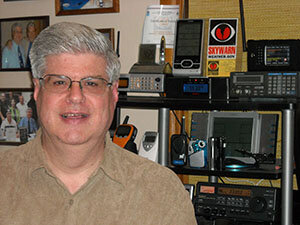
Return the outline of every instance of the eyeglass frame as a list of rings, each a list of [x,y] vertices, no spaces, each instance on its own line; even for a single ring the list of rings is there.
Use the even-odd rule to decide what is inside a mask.
[[[72,86],[73,82],[77,82],[79,85],[81,91],[83,91],[83,87],[81,83],[84,80],[92,79],[96,79],[104,81],[104,82],[107,87],[111,87],[113,84],[113,83],[108,81],[105,79],[101,77],[95,77],[93,76],[81,78],[79,81],[73,80],[68,76],[64,75],[54,74],[47,74],[42,77],[38,78],[38,79],[40,83],[40,84],[44,81],[47,76],[52,76],[64,78],[67,78],[70,82],[69,87],[64,91],[70,90],[70,89]],[[44,85],[43,86],[44,88]]]

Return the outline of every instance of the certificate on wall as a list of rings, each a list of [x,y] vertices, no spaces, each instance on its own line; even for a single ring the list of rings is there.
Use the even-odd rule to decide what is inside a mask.
[[[166,48],[173,48],[176,20],[179,19],[179,5],[152,5],[147,7],[146,15],[145,17],[143,31],[142,40],[142,44],[155,44],[159,45],[161,41],[161,37],[164,36],[166,41]]]

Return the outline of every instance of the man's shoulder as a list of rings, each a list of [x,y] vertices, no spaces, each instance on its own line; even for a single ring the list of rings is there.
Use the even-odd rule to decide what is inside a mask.
[[[2,55],[4,56],[10,54],[12,52],[8,47],[4,47],[2,51]]]
[[[1,170],[3,175],[4,173],[6,177],[9,174],[20,173],[24,172],[24,168],[23,168],[26,164],[28,153],[28,149],[24,147],[26,145],[22,145],[17,147],[3,150],[0,151],[0,172]]]
[[[114,154],[116,154],[115,163],[119,168],[120,172],[125,176],[126,176],[128,181],[131,179],[141,179],[146,181],[155,180],[155,182],[159,181],[163,182],[167,181],[168,183],[172,182],[178,182],[178,178],[175,173],[168,168],[150,160],[128,151],[124,149],[119,148],[114,150]]]

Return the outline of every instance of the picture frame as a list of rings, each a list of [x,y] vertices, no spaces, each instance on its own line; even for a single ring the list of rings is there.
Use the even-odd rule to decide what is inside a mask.
[[[114,28],[105,28],[101,29],[95,29],[100,32],[110,40],[112,44],[113,49],[115,49],[115,33]]]
[[[66,0],[55,0],[55,6],[56,16],[74,15],[87,14],[109,13],[118,13],[119,11],[119,0]]]
[[[30,44],[35,37],[45,28],[49,26],[49,16],[39,16],[35,17],[30,17],[8,18],[0,19],[0,42],[1,46],[0,63],[0,71],[30,71],[30,64],[28,59],[28,55],[30,48]],[[18,46],[21,49],[18,53]]]
[[[36,104],[33,97],[33,88],[0,88],[0,145],[20,145],[35,138],[36,131],[39,128],[38,119],[36,108]],[[30,122],[31,125],[28,126],[28,118],[31,117]],[[32,112],[30,116],[30,111],[27,111],[30,107]]]

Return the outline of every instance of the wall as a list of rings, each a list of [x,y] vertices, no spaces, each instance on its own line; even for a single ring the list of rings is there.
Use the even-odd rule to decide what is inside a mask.
[[[300,37],[299,31],[300,27],[300,17],[298,16],[300,8],[300,0],[290,0],[286,1],[278,0],[243,0],[245,24],[246,39],[258,40],[265,39],[299,39]],[[209,18],[240,18],[239,1],[227,0],[189,0],[189,17],[194,18],[201,18],[206,20],[207,22]],[[238,46],[236,64],[236,71],[247,71],[247,53],[242,51],[242,44],[241,21],[240,19],[238,22]]]
[[[131,66],[137,62],[138,52],[138,48],[141,41],[143,24],[147,6],[152,5],[159,4],[159,0],[149,0],[145,1],[141,0],[119,0],[120,4],[120,13],[92,14],[77,15],[63,16],[55,16],[55,0],[43,0],[21,1],[6,2],[0,0],[0,19],[5,18],[27,17],[36,16],[50,16],[50,25],[58,22],[67,21],[72,21],[85,24],[97,29],[102,28],[114,28],[116,33],[120,30],[120,49],[121,73],[128,73]],[[157,130],[157,110],[138,110],[126,109],[121,111],[121,122],[126,115],[130,116],[129,122],[135,124],[138,129],[137,144],[145,130]],[[0,71],[0,88],[31,88],[31,82],[29,72],[6,72]],[[0,146],[0,150],[6,148],[6,146]],[[146,120],[145,118],[151,118]]]

